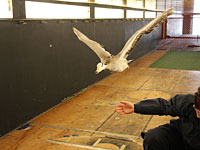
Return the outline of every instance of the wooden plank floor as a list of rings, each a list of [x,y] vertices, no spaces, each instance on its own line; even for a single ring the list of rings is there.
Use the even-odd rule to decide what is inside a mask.
[[[72,143],[92,146],[99,138],[100,144],[96,143],[97,146],[106,143],[112,145],[108,149],[114,146],[113,149],[123,149],[123,145],[125,150],[142,150],[142,140],[140,137],[140,131],[147,131],[147,130],[169,121],[172,118],[168,116],[156,116],[135,114],[121,115],[115,112],[114,106],[122,100],[130,101],[134,103],[145,99],[161,97],[167,99],[179,93],[194,93],[200,84],[200,71],[173,70],[163,69],[156,69],[148,68],[149,65],[167,52],[164,50],[158,50],[152,52],[131,64],[130,68],[121,73],[115,73],[101,81],[93,85],[83,92],[46,112],[27,123],[30,125],[28,128],[20,130],[15,130],[0,139],[0,150],[79,150],[90,149],[90,147],[77,147],[66,145]],[[46,141],[50,139],[58,142]],[[125,140],[123,139],[130,139],[133,141]],[[105,145],[102,147],[106,148]]]

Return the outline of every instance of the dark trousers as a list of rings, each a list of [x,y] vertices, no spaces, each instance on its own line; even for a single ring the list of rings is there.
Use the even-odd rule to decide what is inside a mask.
[[[181,136],[175,127],[172,126],[168,124],[165,124],[156,128],[152,129],[145,133],[143,131],[142,135],[144,139],[143,144],[144,150],[184,150],[186,149],[184,145],[184,143]]]

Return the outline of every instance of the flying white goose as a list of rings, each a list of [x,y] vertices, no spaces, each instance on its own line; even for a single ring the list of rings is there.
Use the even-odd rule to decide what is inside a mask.
[[[79,40],[83,42],[93,50],[97,55],[100,58],[101,62],[97,64],[96,74],[104,70],[111,72],[121,72],[128,68],[129,67],[128,63],[129,63],[133,60],[128,60],[126,59],[130,54],[133,50],[140,39],[144,34],[147,34],[153,31],[154,27],[157,27],[167,16],[172,14],[172,9],[170,9],[164,12],[156,18],[146,25],[134,33],[126,43],[122,50],[116,55],[114,56],[112,55],[107,51],[98,43],[90,39],[85,35],[75,28],[73,26],[73,30],[79,39]]]

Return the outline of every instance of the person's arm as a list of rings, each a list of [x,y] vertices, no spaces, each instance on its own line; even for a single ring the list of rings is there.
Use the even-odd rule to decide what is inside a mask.
[[[175,98],[176,99],[175,97],[173,98],[168,101],[162,98],[150,99],[141,101],[138,103],[134,104],[135,109],[134,110],[135,113],[147,114],[154,115],[169,115],[176,116],[177,114]]]
[[[126,114],[134,112],[137,113],[143,114],[158,115],[165,115],[178,116],[182,117],[184,116],[188,116],[189,111],[188,110],[192,108],[190,105],[192,106],[193,104],[191,100],[193,99],[193,96],[191,95],[176,95],[176,96],[172,98],[168,101],[162,98],[153,99],[145,100],[135,104],[133,104],[129,102],[124,102],[119,105],[116,106],[116,111],[122,114]]]

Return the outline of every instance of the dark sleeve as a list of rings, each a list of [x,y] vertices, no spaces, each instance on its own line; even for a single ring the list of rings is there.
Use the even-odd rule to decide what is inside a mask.
[[[176,95],[176,96],[172,98],[168,101],[162,98],[152,99],[142,101],[138,103],[134,104],[134,112],[143,114],[160,115],[167,115],[183,117],[187,116],[191,109],[192,108],[194,96],[192,95]]]

